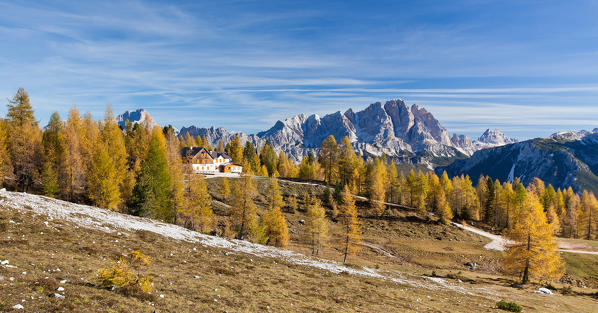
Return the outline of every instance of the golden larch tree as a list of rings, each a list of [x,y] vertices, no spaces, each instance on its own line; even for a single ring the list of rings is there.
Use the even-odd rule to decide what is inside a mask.
[[[186,185],[184,191],[184,199],[183,204],[178,213],[185,219],[185,227],[191,226],[192,228],[201,232],[209,232],[213,229],[214,223],[214,218],[211,203],[211,197],[208,192],[207,185],[203,175],[192,173],[190,173],[186,181]]]
[[[514,275],[520,278],[523,284],[527,283],[530,279],[536,279],[544,281],[548,281],[560,278],[564,273],[564,265],[557,248],[557,244],[553,235],[554,231],[548,222],[543,208],[535,193],[530,193],[523,202],[523,206],[516,224],[507,232],[506,237],[514,243],[508,245],[507,250],[503,255],[503,269],[505,273]]]
[[[343,263],[346,263],[347,256],[355,254],[359,251],[359,246],[361,243],[361,224],[358,218],[357,211],[353,197],[347,185],[345,186],[343,194],[343,202],[340,206],[339,210],[338,219],[343,227],[343,244],[344,254]]]
[[[306,236],[309,242],[312,247],[312,255],[317,256],[322,248],[322,247],[326,245],[328,238],[328,223],[325,210],[321,204],[320,199],[315,199],[312,204],[307,207],[306,230]]]

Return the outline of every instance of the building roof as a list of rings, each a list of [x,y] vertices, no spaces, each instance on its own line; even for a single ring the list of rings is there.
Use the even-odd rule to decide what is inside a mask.
[[[192,158],[193,157],[203,150],[205,150],[209,156],[213,159],[215,159],[221,156],[226,159],[232,159],[227,153],[223,152],[210,151],[206,149],[203,147],[184,147],[181,151],[182,158],[183,157],[188,157]]]

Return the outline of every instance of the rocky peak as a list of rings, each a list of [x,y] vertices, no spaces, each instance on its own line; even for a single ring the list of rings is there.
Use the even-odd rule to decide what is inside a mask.
[[[150,115],[145,109],[138,109],[134,111],[127,111],[117,116],[116,120],[119,126],[124,129],[127,120],[133,124],[146,124],[152,126],[157,125],[157,124]]]
[[[512,138],[508,138],[503,132],[498,129],[490,130],[492,129],[488,129],[476,140],[482,144],[495,146],[504,145],[517,142],[517,140]]]

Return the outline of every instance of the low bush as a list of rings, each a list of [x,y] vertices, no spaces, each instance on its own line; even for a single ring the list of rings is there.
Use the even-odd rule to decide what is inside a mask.
[[[95,278],[101,288],[105,288],[116,289],[128,295],[150,294],[153,289],[153,285],[151,281],[151,276],[142,276],[140,273],[141,268],[151,264],[151,259],[147,256],[143,255],[139,251],[135,251],[126,257],[122,257],[110,266],[100,270]]]
[[[507,302],[502,300],[497,303],[497,307],[500,309],[512,312],[521,312],[522,310],[521,306],[513,302]]]

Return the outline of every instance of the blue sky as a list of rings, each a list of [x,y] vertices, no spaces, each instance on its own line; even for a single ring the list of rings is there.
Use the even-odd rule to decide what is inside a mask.
[[[97,1],[17,2],[0,0],[0,95],[9,99],[21,85],[29,92],[38,118],[44,123],[56,109],[63,117],[73,105],[100,118],[108,102],[116,112],[144,107],[161,124],[209,126],[223,126],[229,129],[253,132],[268,129],[277,120],[301,113],[329,113],[350,108],[361,109],[373,102],[402,97],[408,104],[417,103],[431,111],[449,131],[477,137],[486,128],[500,128],[508,135],[522,139],[547,135],[560,130],[592,129],[598,126],[598,1],[501,1],[479,0],[445,1],[206,1],[171,2],[153,1]]]

